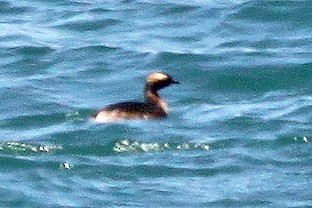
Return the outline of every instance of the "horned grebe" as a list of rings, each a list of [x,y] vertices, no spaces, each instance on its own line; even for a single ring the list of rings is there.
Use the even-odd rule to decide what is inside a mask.
[[[146,79],[145,89],[144,94],[145,98],[145,102],[125,102],[113,104],[109,105],[92,116],[92,117],[95,122],[104,123],[117,121],[129,119],[155,119],[167,117],[169,110],[168,106],[165,102],[159,95],[157,91],[172,84],[179,84],[179,82],[173,80],[171,76],[165,73],[161,72],[155,72],[148,75]]]

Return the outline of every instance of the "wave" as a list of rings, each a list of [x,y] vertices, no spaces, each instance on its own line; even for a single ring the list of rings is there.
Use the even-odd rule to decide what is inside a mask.
[[[33,144],[28,142],[10,141],[0,143],[0,151],[8,153],[28,153],[51,152],[55,152],[60,150],[64,153],[70,154],[75,152],[75,153],[83,155],[88,154],[88,155],[105,154],[105,151],[107,154],[122,153],[127,153],[160,152],[166,151],[199,150],[210,150],[211,148],[208,144],[200,143],[190,143],[186,142],[182,143],[169,143],[151,142],[131,141],[126,139],[118,141],[113,144],[109,143],[105,145],[81,146],[80,145],[76,147],[68,144],[60,145],[45,145]]]
[[[47,54],[49,54],[55,51],[56,50],[52,48],[47,46],[34,46],[28,45],[30,46],[24,45],[26,46],[20,45],[22,46],[15,47],[8,49],[8,52],[14,54],[12,55],[17,55],[30,56],[33,58],[37,56],[43,56]]]
[[[119,24],[123,21],[115,19],[101,19],[99,20],[80,20],[70,21],[66,21],[66,23],[55,26],[54,27],[65,29],[73,30],[78,31],[95,31],[109,27],[114,25]]]
[[[14,141],[10,141],[8,142],[4,142],[0,143],[0,150],[3,154],[3,152],[11,153],[29,153],[36,152],[34,153],[43,152],[52,152],[63,149],[61,145],[38,145],[27,143]]]
[[[20,6],[10,3],[6,1],[0,1],[0,14],[8,14],[13,15],[11,14],[18,15],[27,13],[35,11],[34,10],[34,8],[29,6],[30,7],[24,6]]]
[[[62,150],[62,154],[95,155],[113,155],[116,153],[147,153],[171,151],[198,151],[221,150],[230,149],[235,147],[239,148],[242,146],[251,148],[252,147],[257,147],[258,149],[269,148],[273,150],[277,148],[279,149],[290,145],[299,144],[306,144],[312,141],[309,136],[292,136],[289,135],[285,136],[281,136],[274,140],[244,139],[220,139],[215,141],[210,144],[205,143],[181,142],[183,143],[175,142],[145,142],[137,140],[129,140],[127,139],[101,145],[93,144],[92,146],[84,144],[73,145],[65,143],[61,145],[52,145],[54,144],[43,145],[27,142],[14,141],[0,142],[0,151],[8,153],[25,153],[56,152]]]
[[[94,44],[96,45],[89,45],[81,46],[69,49],[66,53],[69,52],[75,52],[75,51],[83,54],[86,53],[100,53],[113,52],[120,51],[123,49],[119,47],[108,46],[99,44]]]
[[[306,116],[302,117],[301,115],[306,113],[308,108],[312,105],[312,98],[309,96],[305,96],[286,94],[282,95],[282,93],[274,94],[269,93],[260,98],[248,101],[224,104],[220,105],[216,104],[204,104],[195,108],[193,107],[189,107],[195,110],[189,111],[185,114],[185,118],[189,119],[194,118],[199,121],[206,122],[221,121],[234,119],[239,117],[244,118],[259,119],[263,121],[278,120],[292,121],[304,124],[308,124],[310,118]]]
[[[310,24],[308,18],[306,18],[306,14],[309,14],[310,12],[309,8],[312,6],[310,1],[268,1],[264,2],[252,1],[247,1],[243,6],[239,8],[237,12],[230,17],[235,18],[249,20],[255,22],[275,22],[279,24],[286,22],[290,23],[294,26],[301,27],[305,24]]]
[[[156,142],[154,143],[150,143],[135,141],[132,142],[128,140],[123,140],[116,142],[113,148],[113,151],[118,153],[127,152],[154,152],[170,150],[209,150],[210,148],[211,147],[207,144],[195,143],[183,143],[179,144],[171,143],[160,143]]]

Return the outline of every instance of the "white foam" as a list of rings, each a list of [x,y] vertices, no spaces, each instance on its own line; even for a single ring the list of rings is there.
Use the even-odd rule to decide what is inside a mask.
[[[210,148],[211,147],[207,144],[203,144],[197,143],[196,144],[192,143],[188,143],[174,144],[165,143],[153,142],[155,143],[141,142],[137,141],[131,142],[128,140],[123,140],[116,142],[112,150],[119,153],[124,152],[150,152],[170,150],[209,150]]]
[[[10,142],[6,142],[0,143],[0,149],[3,150],[11,150],[21,152],[29,151],[34,152],[49,152],[62,149],[63,148],[59,145],[46,145],[42,146],[38,145],[29,144],[21,142],[9,141]]]

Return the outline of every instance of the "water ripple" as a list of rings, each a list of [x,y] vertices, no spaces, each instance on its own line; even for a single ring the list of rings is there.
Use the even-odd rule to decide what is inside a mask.
[[[180,0],[136,0],[114,1],[67,0],[55,1],[24,1],[0,0],[0,68],[0,124],[1,202],[4,207],[131,207],[155,207],[257,206],[288,207],[309,206],[311,201],[311,125],[312,119],[311,74],[311,1],[199,0],[192,1]],[[145,75],[155,70],[167,72],[180,81],[181,85],[161,91],[171,110],[167,119],[151,121],[132,121],[101,125],[92,123],[88,119],[93,112],[109,103],[128,100],[143,101],[142,93]]]
[[[113,19],[109,19],[101,20],[103,19],[98,20],[94,20],[86,21],[85,19],[80,21],[79,20],[75,21],[68,21],[64,24],[57,27],[62,28],[73,30],[82,31],[94,31],[109,27],[117,24],[119,24],[122,22],[119,20]]]

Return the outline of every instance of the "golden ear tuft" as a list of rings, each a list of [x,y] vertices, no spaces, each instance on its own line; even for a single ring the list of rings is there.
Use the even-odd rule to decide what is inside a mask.
[[[150,74],[149,74],[147,78],[147,82],[155,82],[168,80],[170,77],[166,74],[159,72],[155,72]]]

